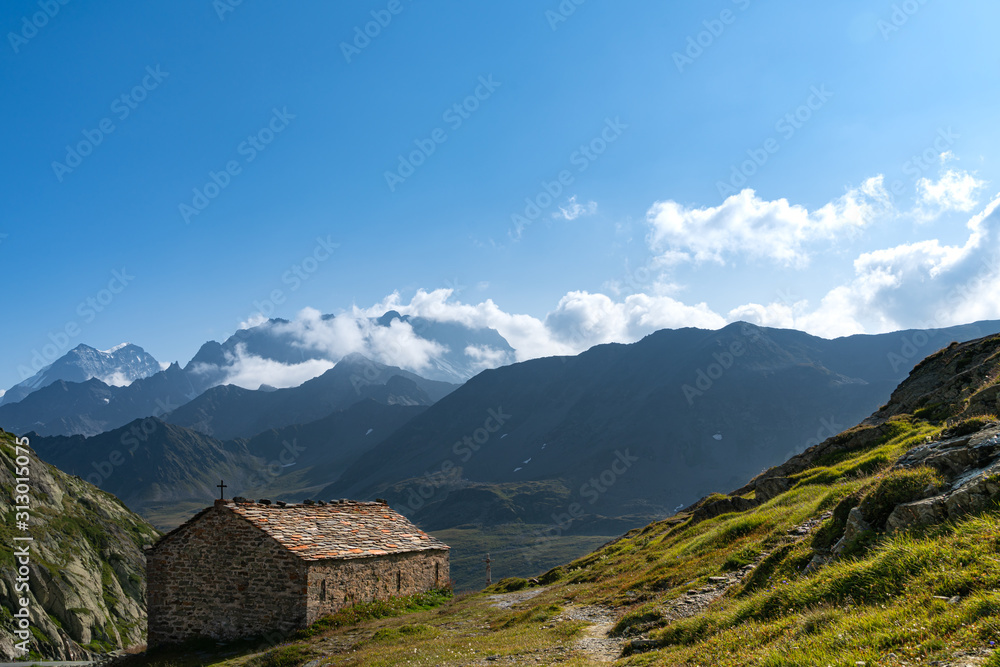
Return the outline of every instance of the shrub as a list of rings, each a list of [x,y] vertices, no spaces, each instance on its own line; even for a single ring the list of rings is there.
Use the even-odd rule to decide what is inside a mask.
[[[564,568],[561,566],[557,566],[538,577],[539,584],[548,585],[557,581],[565,577],[566,573]]]
[[[486,590],[493,593],[505,593],[518,591],[528,587],[529,583],[526,579],[515,577],[510,577],[501,580]]]

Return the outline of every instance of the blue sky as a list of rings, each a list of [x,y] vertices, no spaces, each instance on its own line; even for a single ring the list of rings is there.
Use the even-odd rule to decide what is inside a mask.
[[[1000,6],[985,0],[809,3],[722,0],[698,3],[630,2],[309,2],[153,1],[103,7],[74,0],[16,1],[0,9],[3,128],[0,251],[5,280],[0,387],[13,386],[36,354],[86,343],[105,349],[128,339],[163,361],[187,361],[205,340],[224,338],[260,313],[296,319],[302,311],[373,313],[386,307],[501,330],[522,357],[578,351],[598,342],[633,340],[662,326],[719,326],[738,318],[830,336],[1000,317],[994,200],[997,189]],[[419,167],[399,168],[416,150]]]

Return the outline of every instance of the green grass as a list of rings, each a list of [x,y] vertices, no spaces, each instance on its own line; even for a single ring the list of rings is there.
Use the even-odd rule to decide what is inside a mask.
[[[300,639],[311,637],[333,629],[355,625],[363,621],[386,618],[413,612],[437,608],[452,597],[451,590],[437,589],[409,596],[394,597],[390,599],[358,604],[340,610],[333,614],[319,619],[307,628],[296,633],[295,638]]]
[[[248,667],[297,667],[303,664],[312,658],[314,654],[308,647],[300,645],[290,645],[276,648],[266,652],[247,661]]]

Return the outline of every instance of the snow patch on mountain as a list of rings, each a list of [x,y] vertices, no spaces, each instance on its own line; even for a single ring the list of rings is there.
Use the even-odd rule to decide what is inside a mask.
[[[161,371],[162,365],[140,347],[126,342],[105,350],[100,350],[81,344],[5,392],[0,397],[0,404],[17,402],[37,390],[59,381],[81,383],[95,378],[111,386],[127,386],[136,380],[149,377]]]

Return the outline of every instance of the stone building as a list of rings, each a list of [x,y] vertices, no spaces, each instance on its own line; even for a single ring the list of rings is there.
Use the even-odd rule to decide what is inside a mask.
[[[402,595],[409,595],[449,584],[449,547],[424,533],[383,502],[338,501],[327,504],[271,505],[236,499],[240,502],[219,500],[165,536],[146,551],[147,565],[148,642],[150,647],[202,637],[226,640],[284,633],[303,627],[344,606]]]

